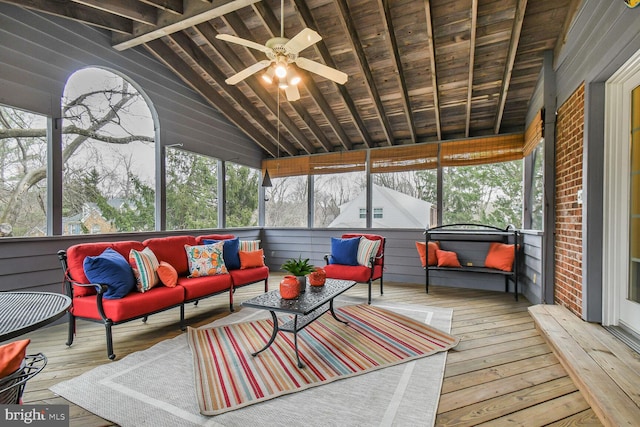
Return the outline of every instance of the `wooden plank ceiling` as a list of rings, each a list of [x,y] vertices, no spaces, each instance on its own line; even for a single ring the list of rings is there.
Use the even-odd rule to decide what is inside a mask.
[[[300,69],[303,80],[299,87],[301,98],[290,103],[276,85],[266,85],[257,73],[234,86],[225,83],[226,78],[266,57],[263,53],[217,39],[216,34],[230,34],[262,44],[280,33],[281,0],[0,0],[4,2],[68,18],[111,31],[114,49],[121,50],[143,46],[212,104],[264,149],[266,156],[292,156],[445,140],[524,131],[526,111],[542,66],[544,50],[559,49],[579,0],[284,0],[284,33],[289,39],[307,26],[323,36],[320,42],[302,51],[299,55],[348,73],[348,83],[341,85]]]

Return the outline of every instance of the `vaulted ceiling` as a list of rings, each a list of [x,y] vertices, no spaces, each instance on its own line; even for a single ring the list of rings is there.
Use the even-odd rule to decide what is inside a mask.
[[[290,39],[305,27],[316,30],[322,38],[320,42],[302,51],[301,56],[341,70],[349,76],[344,86],[301,69],[300,100],[289,102],[277,86],[264,83],[258,72],[234,86],[225,83],[226,78],[266,57],[261,52],[217,39],[216,34],[230,34],[262,44],[280,33],[281,0],[0,0],[6,2],[111,30],[113,49],[123,50],[142,45],[248,135],[270,156],[299,155],[428,142],[524,131],[527,108],[542,66],[544,50],[559,50],[580,0],[284,0],[284,35]]]

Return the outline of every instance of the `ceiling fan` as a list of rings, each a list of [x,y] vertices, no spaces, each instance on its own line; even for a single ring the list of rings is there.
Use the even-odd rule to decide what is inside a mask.
[[[246,68],[225,80],[227,84],[234,85],[248,77],[266,68],[271,67],[261,76],[266,82],[271,83],[276,79],[280,88],[284,89],[288,100],[293,101],[298,100],[300,96],[297,85],[300,81],[300,77],[290,65],[294,64],[302,69],[312,72],[340,84],[346,83],[348,77],[345,73],[317,62],[298,56],[301,51],[320,41],[322,37],[314,30],[306,28],[301,31],[291,39],[284,37],[284,0],[281,0],[281,36],[269,39],[264,45],[228,34],[218,34],[216,38],[264,52],[268,58]]]

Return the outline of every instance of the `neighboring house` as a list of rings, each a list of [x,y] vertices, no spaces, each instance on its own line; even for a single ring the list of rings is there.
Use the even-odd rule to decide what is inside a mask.
[[[373,184],[372,194],[373,206],[373,220],[372,227],[377,228],[429,228],[431,224],[435,224],[433,218],[435,211],[433,204],[385,187]],[[339,228],[366,228],[366,192],[362,191],[355,199],[340,206],[340,214],[327,227]]]
[[[67,235],[82,234],[86,232],[90,234],[97,234],[117,232],[116,226],[103,217],[101,211],[95,203],[84,203],[82,209],[82,213],[68,217],[63,217],[63,234]],[[107,202],[112,206],[119,208],[123,205],[121,199]]]

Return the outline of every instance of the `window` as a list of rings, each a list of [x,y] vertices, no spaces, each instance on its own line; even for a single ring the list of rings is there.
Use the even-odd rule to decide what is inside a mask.
[[[218,208],[217,179],[218,161],[211,157],[205,156],[179,149],[166,147],[166,230],[186,230],[191,229],[214,228],[218,226]]]
[[[75,227],[65,227],[65,223],[84,211],[91,210],[92,214],[82,216],[82,232],[117,232],[153,230],[155,217],[155,153],[154,124],[150,110],[143,97],[133,85],[120,76],[104,69],[88,68],[76,72],[69,79],[65,88],[63,100],[63,229],[77,231]],[[89,219],[96,227],[89,224]]]
[[[314,227],[337,227],[360,228],[366,227],[366,177],[364,172],[358,171],[357,172],[339,173],[316,175],[314,181]]]
[[[531,228],[535,230],[543,230],[544,186],[544,141],[539,144],[539,145],[534,152],[535,159],[534,164],[533,179],[531,191],[532,191],[531,201],[532,203],[531,207],[532,221]]]
[[[521,227],[522,193],[522,160],[512,161],[475,166],[443,167],[443,224],[464,223],[478,223],[492,225],[503,228],[510,224]]]
[[[47,150],[46,117],[44,116],[5,106],[0,106],[0,127],[3,131],[0,135],[0,237],[12,237],[42,236],[46,235],[47,195]]]
[[[359,217],[361,219],[366,219],[366,208],[360,208]]]
[[[239,165],[234,163],[226,162],[225,181],[226,179],[226,199],[225,203],[226,215],[226,227],[258,226],[258,188],[260,180],[260,175],[258,170],[250,167]]]
[[[372,174],[373,184],[372,203],[379,207],[373,209],[373,226],[379,228],[428,228],[437,224],[436,210],[437,206],[436,173],[435,168],[416,171],[391,172]]]
[[[272,178],[272,187],[266,189],[266,196],[268,199],[265,203],[265,225],[268,227],[308,227],[307,215],[308,195],[307,189],[308,183],[308,176],[290,176],[281,178]]]

